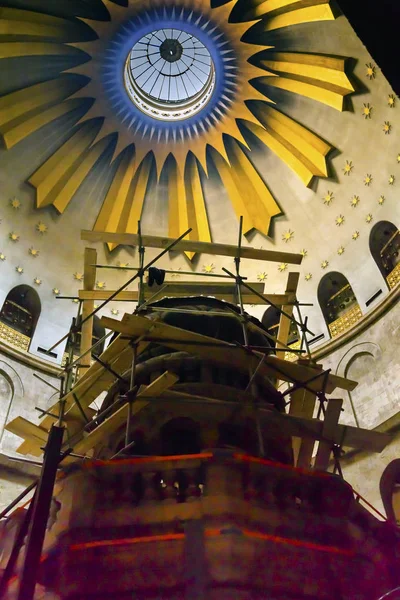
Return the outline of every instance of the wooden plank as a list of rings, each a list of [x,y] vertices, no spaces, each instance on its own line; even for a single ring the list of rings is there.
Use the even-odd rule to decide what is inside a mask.
[[[115,431],[126,422],[128,415],[128,402],[119,409],[104,421],[89,434],[78,442],[74,444],[74,451],[79,454],[84,454],[101,442],[101,440]],[[138,393],[137,398],[132,404],[132,417],[152,402],[141,399],[143,398],[162,395],[161,394],[166,390],[174,385],[180,378],[173,373],[167,371]]]
[[[237,246],[197,241],[181,240],[172,250],[198,253],[203,253],[212,255],[237,257]],[[241,251],[241,258],[275,262],[283,262],[300,265],[303,257],[299,254],[277,251],[256,249],[251,247],[242,246]],[[81,239],[95,243],[99,242],[135,246],[139,246],[139,238],[137,234],[103,232],[99,232],[83,230],[81,233]],[[142,239],[143,246],[155,248],[164,249],[175,240],[172,238],[144,235],[143,234]]]
[[[82,326],[81,333],[80,354],[87,352],[80,360],[80,364],[84,367],[90,367],[91,361],[91,353],[87,351],[92,347],[93,331],[93,316],[86,321],[84,320],[94,311],[94,300],[87,300],[83,302],[82,309],[82,321],[85,321]],[[97,251],[93,248],[85,248],[84,259],[84,289],[88,291],[94,289],[96,278],[96,267],[94,266],[97,262]],[[85,372],[84,370],[79,370],[79,375]]]
[[[14,419],[8,423],[5,427],[6,430],[11,432],[20,437],[29,441],[32,440],[38,443],[42,446],[46,444],[48,439],[48,431],[41,427],[29,421],[23,417],[19,416]]]
[[[294,416],[312,419],[315,406],[316,396],[315,394],[304,389],[296,389],[291,395],[291,401],[289,409],[289,414]],[[305,466],[311,462],[312,453],[315,440],[293,437],[292,442],[295,461],[295,466]]]
[[[276,344],[279,349],[287,345],[290,330],[291,320],[288,316],[281,314],[279,324],[277,339],[277,343]],[[291,272],[288,274],[288,278],[286,290],[286,294],[288,294],[290,303],[296,301],[296,296],[299,279],[299,273]],[[289,315],[292,317],[294,305],[285,305],[281,308]]]
[[[203,358],[241,370],[256,369],[263,355],[257,352],[247,353],[244,348],[232,347],[229,343],[158,322],[154,323],[143,317],[135,315],[125,315],[124,321],[118,321],[108,317],[103,317],[100,322],[104,327],[134,337],[145,335],[149,328],[149,323],[153,325],[153,331],[146,337],[146,341],[153,340],[162,341],[163,345],[179,350],[186,351]],[[285,381],[308,381],[318,373],[318,369],[304,366],[281,359],[271,355],[264,358],[263,364],[259,367],[258,372],[266,377],[278,378]],[[327,393],[331,393],[336,387],[353,390],[358,383],[330,374],[328,378]],[[323,387],[324,377],[321,377],[307,384],[313,391],[321,391]]]
[[[380,453],[392,440],[392,436],[372,430],[367,430],[360,428],[338,424],[332,434],[327,436],[323,435],[323,426],[324,422],[317,419],[308,419],[301,417],[296,417],[275,411],[266,411],[260,408],[261,417],[266,417],[265,422],[264,434],[268,437],[268,431],[271,430],[271,434],[277,430],[285,434],[292,436],[297,436],[303,438],[311,438],[316,440],[327,439],[333,444],[343,445],[344,447],[355,448],[369,452],[373,452]]]
[[[329,399],[326,409],[322,432],[323,437],[329,439],[333,438],[340,416],[343,403],[343,399]],[[314,466],[316,469],[325,470],[328,468],[332,448],[332,444],[320,440]]]
[[[255,295],[243,289],[243,300],[244,304],[249,304],[264,305],[270,302],[280,307],[289,301],[287,294],[261,294],[265,301]],[[208,290],[207,285],[202,285],[202,291],[195,294],[186,293],[182,290],[177,290],[173,291],[164,289],[162,294],[155,296],[154,301],[156,301],[159,296],[180,297],[187,295],[195,295],[212,296],[217,299],[235,303],[233,299],[233,293],[220,292],[212,294],[208,294]],[[109,299],[113,292],[108,290],[95,290],[91,291],[79,290],[78,295],[79,299],[83,301],[87,300],[102,301]],[[113,300],[119,301],[138,302],[138,292],[134,290],[132,291],[121,291]],[[146,291],[145,295],[145,299],[149,299],[151,294]],[[153,293],[156,293],[156,288],[154,288]]]

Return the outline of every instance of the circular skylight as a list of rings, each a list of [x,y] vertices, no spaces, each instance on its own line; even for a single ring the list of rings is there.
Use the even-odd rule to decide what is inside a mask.
[[[125,85],[132,102],[142,111],[154,118],[165,120],[176,120],[188,118],[201,110],[212,96],[215,83],[215,74],[213,62],[210,53],[204,44],[194,36],[180,29],[166,29],[162,28],[148,33],[135,43],[128,56],[125,67]]]

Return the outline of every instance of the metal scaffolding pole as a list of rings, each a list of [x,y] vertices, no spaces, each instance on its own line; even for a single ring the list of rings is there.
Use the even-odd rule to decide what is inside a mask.
[[[46,445],[42,470],[35,496],[34,503],[26,545],[26,549],[21,573],[20,582],[17,600],[33,600],[34,596],[37,577],[46,529],[57,470],[60,460],[60,454],[64,431],[63,427],[53,426],[50,431],[48,441]]]

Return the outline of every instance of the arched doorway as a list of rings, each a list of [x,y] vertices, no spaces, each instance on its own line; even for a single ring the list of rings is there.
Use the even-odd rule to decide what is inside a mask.
[[[380,221],[374,225],[371,231],[369,241],[370,251],[379,269],[386,281],[389,289],[393,288],[400,280],[400,233],[398,228],[392,223],[388,221]]]
[[[345,276],[338,272],[330,272],[323,276],[318,287],[318,301],[330,333],[331,337],[336,337],[352,327],[362,316],[362,313],[353,290],[349,282]]]
[[[27,351],[34,333],[41,310],[41,303],[38,293],[31,287],[27,285],[20,285],[13,288],[7,296],[0,312],[0,338],[19,349]]]

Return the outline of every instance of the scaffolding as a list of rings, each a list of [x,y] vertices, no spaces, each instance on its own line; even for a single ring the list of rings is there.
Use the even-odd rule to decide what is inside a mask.
[[[189,229],[176,239],[142,235],[140,220],[137,235],[81,232],[84,240],[130,244],[138,247],[139,267],[119,267],[97,264],[97,251],[91,247],[85,249],[83,289],[79,293],[77,315],[70,330],[49,349],[49,353],[68,339],[71,350],[60,375],[59,399],[48,411],[36,406],[43,419],[40,427],[19,416],[7,425],[7,429],[23,438],[23,443],[18,450],[23,454],[44,455],[41,476],[36,486],[32,485],[1,514],[1,519],[30,492],[35,492],[0,587],[0,599],[13,573],[26,531],[28,536],[17,599],[29,600],[33,597],[51,499],[57,470],[61,461],[81,461],[106,436],[125,425],[125,445],[112,459],[133,447],[131,428],[136,414],[151,402],[164,401],[166,393],[176,401],[210,403],[213,399],[175,392],[172,388],[179,378],[173,373],[166,371],[146,387],[136,385],[137,358],[146,343],[159,342],[173,349],[184,349],[200,358],[208,356],[225,365],[243,365],[249,374],[249,391],[255,378],[261,376],[287,407],[286,413],[271,411],[252,403],[257,425],[260,459],[264,456],[260,415],[292,438],[295,466],[327,470],[332,454],[335,472],[341,474],[340,455],[344,446],[380,452],[390,440],[388,435],[339,424],[343,400],[326,397],[337,388],[352,391],[357,383],[332,374],[314,362],[310,352],[308,335],[314,335],[301,311],[302,304],[297,299],[298,273],[289,272],[285,294],[265,294],[262,286],[249,282],[240,273],[242,258],[300,264],[302,255],[242,247],[242,218],[240,218],[237,246],[188,241]],[[185,297],[196,292],[225,300],[239,308],[230,315],[240,319],[243,333],[243,342],[230,343],[168,325],[159,320],[151,320],[144,316],[155,300],[167,296]],[[209,279],[220,278],[224,281],[208,285],[189,282],[161,284],[155,291],[145,284],[145,276],[158,260],[172,250],[204,253],[234,257],[235,273],[223,267],[223,274],[180,272]],[[100,322],[109,332],[92,345],[93,317],[112,301],[137,302],[134,314],[125,314],[121,321],[103,316]],[[274,307],[281,316],[276,339],[254,323],[244,308],[245,304],[263,304]],[[101,392],[108,390],[115,381],[125,381],[123,375],[128,368],[130,372],[129,388],[119,402],[100,412],[93,411],[91,405]],[[113,291],[95,290],[96,270],[105,268],[135,272],[122,286]],[[274,341],[275,347],[249,345],[249,329],[256,330]],[[302,337],[297,351],[287,344],[291,322],[297,326]],[[80,329],[81,333],[80,357],[73,358],[72,348]],[[114,338],[100,356],[94,356],[93,351],[113,334]],[[157,256],[145,264],[146,247],[161,249]],[[296,353],[297,362],[285,360],[285,352]],[[136,280],[138,284],[138,291],[127,291],[127,287]],[[237,401],[221,401],[227,406],[239,405]],[[284,382],[288,387],[282,392],[280,382]],[[95,308],[93,303],[97,300],[103,301]],[[319,447],[314,456],[315,441]]]

